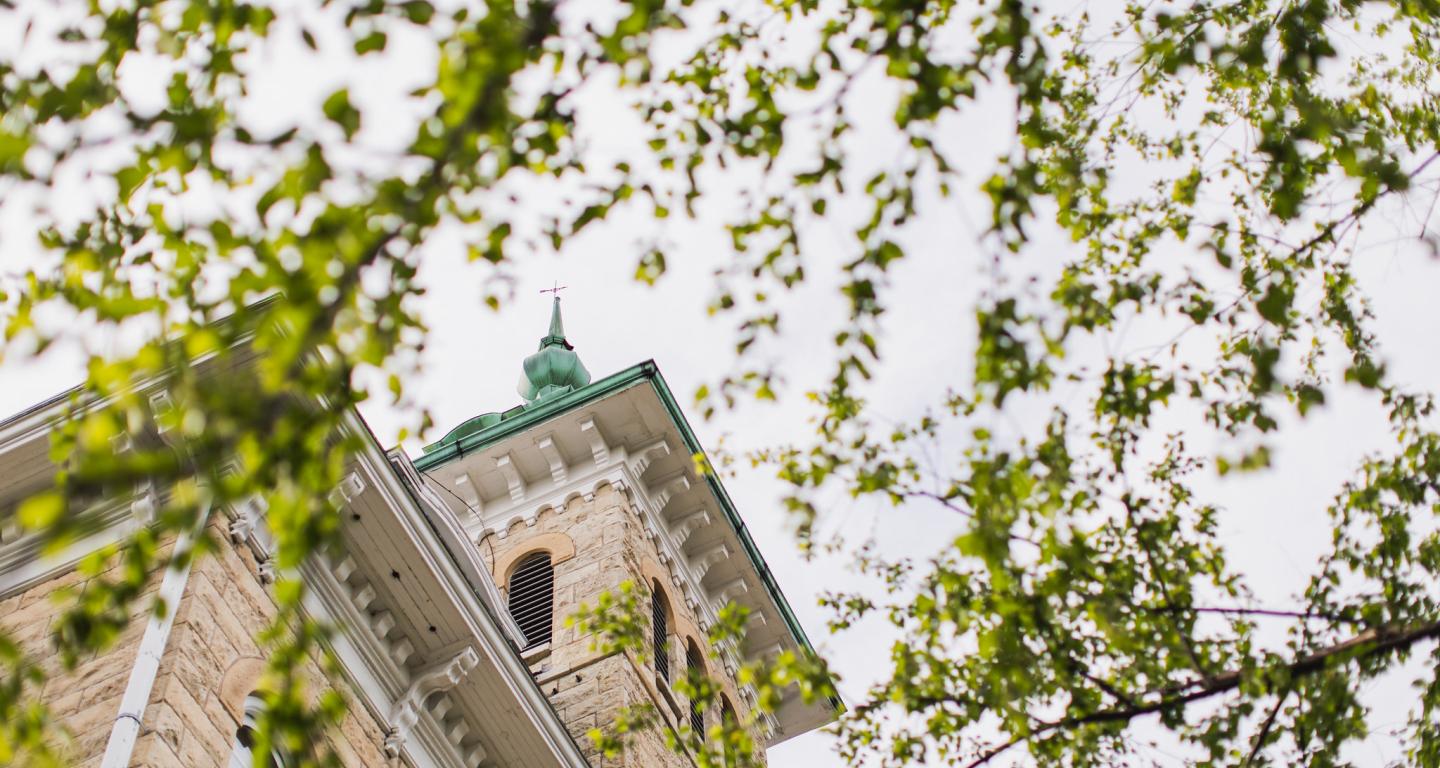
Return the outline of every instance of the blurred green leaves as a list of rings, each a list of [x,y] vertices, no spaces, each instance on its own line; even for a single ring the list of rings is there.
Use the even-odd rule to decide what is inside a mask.
[[[432,233],[447,226],[478,269],[504,269],[517,258],[638,211],[660,232],[678,215],[704,219],[721,173],[757,183],[725,202],[729,251],[707,311],[735,325],[734,372],[698,392],[707,417],[745,397],[789,402],[789,362],[772,354],[796,295],[816,284],[834,287],[839,312],[823,339],[823,382],[807,393],[815,434],[752,457],[778,472],[803,550],[812,552],[834,498],[877,500],[901,520],[923,507],[954,517],[958,531],[923,562],[856,554],[877,592],[827,594],[836,630],[878,618],[896,633],[885,676],[863,692],[838,727],[841,753],[857,764],[984,763],[1023,749],[1037,765],[1115,765],[1136,759],[1131,721],[1154,713],[1196,763],[1334,765],[1369,725],[1360,689],[1433,637],[1422,629],[1440,619],[1432,588],[1440,560],[1433,515],[1440,470],[1430,388],[1398,384],[1383,356],[1369,300],[1351,271],[1363,230],[1437,185],[1437,11],[1427,2],[1189,2],[1053,8],[1026,3],[780,2],[731,7],[644,0],[578,24],[550,1],[441,8],[424,0],[290,7],[169,0],[157,3],[76,6],[77,24],[35,28],[67,63],[38,69],[0,51],[0,190],[7,200],[59,194],[66,173],[99,171],[107,191],[74,216],[41,205],[28,220],[53,265],[0,281],[7,357],[94,333],[137,333],[148,341],[94,358],[54,437],[57,485],[19,503],[18,522],[56,542],[70,540],[97,503],[156,492],[156,521],[106,555],[121,562],[70,595],[52,643],[65,660],[105,649],[175,539],[204,513],[261,499],[285,569],[333,543],[339,520],[328,498],[359,442],[341,423],[379,371],[394,402],[430,419],[408,390],[426,334],[415,307]],[[1260,606],[1225,555],[1216,509],[1196,477],[1269,470],[1276,436],[1339,401],[1342,389],[1378,404],[1394,443],[1338,486],[1333,505],[1312,515],[1332,543],[1289,608]],[[409,97],[419,116],[390,161],[357,164],[374,113],[352,81],[261,131],[239,107],[279,29],[310,53],[380,59],[417,31],[437,62]],[[886,333],[898,275],[935,252],[917,244],[915,221],[957,201],[984,208],[982,238],[953,247],[981,255],[973,286],[928,285],[925,371],[910,371],[920,403],[901,417],[871,389],[903,340]],[[298,666],[323,654],[326,632],[298,613],[302,584],[281,580],[271,642],[275,698],[261,732],[307,766],[332,760],[304,738],[342,717],[342,701],[308,694]],[[49,761],[35,661],[0,636],[0,761]],[[636,157],[598,162],[580,137],[580,93],[616,87],[643,126]],[[830,696],[822,661],[790,655],[741,673],[758,690],[761,715],[789,685],[808,697]],[[704,734],[674,729],[670,743],[705,765],[743,765],[755,755],[752,720]],[[1429,675],[1405,734],[1415,764],[1436,764],[1440,678]],[[159,106],[131,104],[118,74],[141,55],[173,63]],[[633,587],[580,617],[623,649],[636,632]],[[675,248],[658,235],[639,248],[626,274],[664,291]],[[491,194],[549,180],[581,183],[532,210]],[[957,132],[980,112],[1014,139],[989,151]],[[655,714],[639,711],[599,735],[608,754]],[[1157,336],[1139,351],[1121,343],[1131,327]],[[198,189],[218,205],[208,213],[183,204]],[[1194,423],[1218,435],[1213,448],[1178,425]],[[3,6],[4,21],[22,29],[29,9]],[[715,686],[686,679],[688,695],[707,700]],[[1260,621],[1281,622],[1280,643],[1256,632]],[[873,109],[876,88],[893,95],[894,109]],[[307,12],[334,14],[323,36]],[[873,151],[878,131],[899,150]]]

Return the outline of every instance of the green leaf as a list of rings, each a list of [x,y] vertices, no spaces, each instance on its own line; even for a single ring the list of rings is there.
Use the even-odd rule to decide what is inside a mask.
[[[355,42],[354,47],[355,52],[359,55],[364,55],[375,52],[383,51],[387,44],[388,39],[386,33],[379,31],[375,31]]]
[[[61,520],[64,515],[66,506],[64,498],[58,491],[47,491],[28,498],[19,505],[16,515],[21,526],[30,531],[43,531],[52,527]]]
[[[323,104],[323,113],[328,119],[341,127],[347,139],[353,138],[354,134],[360,129],[361,115],[351,104],[349,100],[348,89],[341,89],[330,95]]]

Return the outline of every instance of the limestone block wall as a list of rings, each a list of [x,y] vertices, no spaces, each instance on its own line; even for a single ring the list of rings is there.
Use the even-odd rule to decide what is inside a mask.
[[[0,598],[0,629],[16,643],[27,658],[39,661],[46,674],[46,680],[40,690],[26,689],[26,699],[42,701],[48,708],[54,721],[63,727],[52,730],[52,746],[60,750],[69,765],[97,765],[110,734],[160,579],[158,574],[151,578],[142,596],[132,604],[129,624],[108,652],[82,659],[74,669],[66,671],[52,648],[51,639],[55,623],[63,608],[55,599],[62,588],[83,589],[86,579],[78,570],[69,570],[21,591]]]
[[[708,647],[695,615],[677,595],[637,509],[625,492],[605,483],[586,496],[574,495],[562,509],[544,509],[531,525],[516,521],[502,537],[492,533],[478,542],[482,554],[490,564],[497,584],[505,590],[513,566],[533,551],[550,551],[555,574],[553,627],[550,645],[528,651],[526,657],[538,682],[593,765],[644,766],[648,768],[684,767],[693,763],[667,749],[663,732],[636,735],[621,762],[606,762],[594,753],[588,731],[609,726],[622,706],[649,702],[659,711],[666,727],[672,728],[688,716],[688,703],[658,677],[653,659],[642,662],[628,655],[602,655],[593,646],[594,638],[566,625],[566,620],[580,604],[594,605],[600,595],[627,580],[648,586],[658,582],[669,608],[669,655],[673,681],[684,675],[686,643],[691,640],[701,649]],[[707,656],[707,674],[721,682],[734,709],[743,716],[746,712],[743,700],[719,663]],[[720,715],[713,709],[706,712],[707,723]],[[757,732],[756,744],[764,743]]]
[[[219,519],[212,524],[210,535],[222,542],[218,554],[200,559],[192,569],[153,688],[131,764],[145,766],[226,766],[237,730],[243,719],[244,700],[260,683],[265,667],[265,653],[254,639],[276,614],[276,605],[260,576],[258,564],[247,547],[231,547]],[[384,732],[359,703],[354,701],[340,731],[330,737],[330,744],[345,766],[379,766],[387,764],[382,749]],[[310,663],[306,671],[312,681],[325,681],[317,664]]]
[[[265,667],[265,655],[253,639],[275,614],[276,608],[248,548],[231,547],[223,529],[223,516],[216,516],[209,534],[220,542],[219,553],[199,558],[189,575],[144,716],[130,765],[175,768],[227,767],[235,735],[243,717],[243,702],[259,682]],[[162,575],[153,575],[144,595],[133,603],[129,625],[107,652],[85,660],[68,673],[50,651],[51,628],[61,609],[51,598],[63,586],[83,587],[84,579],[77,571],[69,571],[15,594],[0,598],[0,626],[32,658],[43,659],[48,681],[38,693],[58,725],[55,744],[64,750],[66,765],[97,766],[106,747]],[[357,702],[330,744],[346,766],[386,766],[382,750],[383,731]],[[317,664],[307,670],[313,680],[324,681]]]

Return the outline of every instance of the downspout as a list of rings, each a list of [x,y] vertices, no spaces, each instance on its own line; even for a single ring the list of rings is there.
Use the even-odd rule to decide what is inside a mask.
[[[166,608],[161,615],[152,614],[147,624],[101,764],[101,768],[124,768],[128,766],[140,731],[144,709],[150,697],[171,629],[187,584],[193,558],[187,557],[182,565],[168,568],[160,586],[157,597]],[[174,553],[188,552],[207,522],[211,509],[211,501],[205,500],[195,528],[181,533],[176,541]]]

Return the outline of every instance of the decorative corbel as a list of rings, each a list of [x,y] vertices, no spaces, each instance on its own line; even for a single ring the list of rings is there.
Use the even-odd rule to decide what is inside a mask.
[[[534,441],[547,462],[552,479],[557,486],[564,483],[568,476],[568,468],[554,441],[554,433],[548,433]]]
[[[671,530],[676,539],[679,546],[684,547],[691,535],[697,530],[711,524],[711,519],[707,510],[702,508],[689,513],[674,521],[671,525]]]
[[[174,410],[174,402],[168,392],[160,391],[149,396],[150,409],[157,433],[167,444],[171,442],[168,427],[162,424],[165,416]]]
[[[723,604],[733,602],[741,595],[748,593],[748,584],[743,576],[734,579],[719,586],[710,592]]]
[[[579,421],[579,426],[582,433],[588,440],[595,466],[599,469],[610,462],[610,451],[608,445],[598,429],[593,416],[587,416]]]
[[[525,501],[527,491],[527,487],[515,464],[511,453],[507,453],[495,458],[495,465],[506,481],[509,493],[513,501],[517,503]]]
[[[331,491],[327,498],[331,505],[337,509],[343,508],[355,499],[364,489],[364,481],[357,472],[352,471],[344,477],[336,488]]]
[[[365,611],[368,607],[376,599],[376,593],[372,584],[365,583],[356,590],[352,596],[352,602],[358,610]]]
[[[332,567],[331,571],[337,581],[342,584],[346,583],[351,575],[355,572],[357,566],[353,558],[348,554]]]
[[[698,572],[697,580],[704,580],[712,568],[730,557],[731,553],[727,544],[722,542],[694,556],[691,560]]]
[[[251,539],[260,524],[260,518],[263,512],[264,502],[257,497],[252,496],[239,504],[235,509],[235,515],[229,527],[229,533],[232,540],[236,543],[246,543]]]
[[[153,489],[144,492],[136,500],[131,503],[131,511],[132,517],[143,525],[147,525],[153,521],[158,507]]]
[[[393,614],[387,610],[381,610],[370,615],[370,628],[377,637],[383,639],[387,637],[396,624]]]
[[[670,455],[670,448],[667,442],[662,438],[640,448],[633,457],[631,463],[632,471],[637,478],[643,476],[644,472],[655,461]]]
[[[389,729],[384,742],[385,751],[392,757],[398,757],[405,742],[419,720],[425,701],[433,694],[453,688],[478,664],[479,656],[473,647],[467,646],[448,661],[436,665],[418,675],[405,693],[396,702],[391,711],[389,719]]]
[[[457,493],[467,505],[478,513],[484,509],[476,487],[468,473],[460,472],[453,480]]]
[[[683,473],[668,481],[664,482],[652,496],[652,500],[654,504],[654,510],[657,514],[663,512],[670,501],[689,489],[691,484],[688,478]]]

